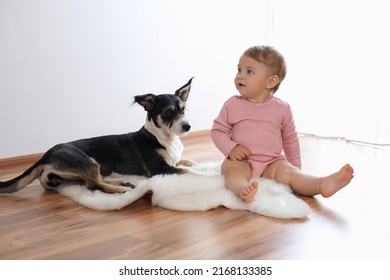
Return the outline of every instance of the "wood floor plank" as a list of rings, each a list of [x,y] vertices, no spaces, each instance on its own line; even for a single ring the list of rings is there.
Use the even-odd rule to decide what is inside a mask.
[[[232,210],[223,207],[203,212],[179,212],[151,206],[149,194],[119,211],[97,211],[86,208],[57,193],[45,192],[37,180],[19,192],[0,197],[0,259],[390,259],[390,223],[388,217],[390,210],[388,200],[390,189],[387,178],[387,171],[390,164],[390,151],[369,147],[352,145],[343,141],[320,140],[308,137],[300,137],[304,170],[317,176],[336,171],[344,162],[350,162],[355,167],[355,178],[351,184],[331,198],[325,199],[321,197],[303,198],[311,207],[312,213],[307,219],[287,220],[270,218],[246,211]],[[207,130],[183,138],[185,149],[183,157],[192,159],[199,162],[223,160],[222,154],[214,147]],[[8,179],[23,172],[37,157],[10,161],[0,160],[0,180]]]

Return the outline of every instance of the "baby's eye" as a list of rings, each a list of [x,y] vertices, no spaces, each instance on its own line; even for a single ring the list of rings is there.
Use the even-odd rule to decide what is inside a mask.
[[[238,68],[237,71],[239,73],[241,73],[241,68]]]
[[[247,72],[247,74],[254,74],[254,71],[250,69],[248,69]]]

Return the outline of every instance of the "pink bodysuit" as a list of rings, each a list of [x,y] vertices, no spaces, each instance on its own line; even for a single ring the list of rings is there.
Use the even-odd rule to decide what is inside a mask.
[[[219,150],[227,157],[235,145],[239,144],[249,149],[251,154],[248,160],[252,169],[252,176],[255,177],[261,176],[267,166],[274,161],[280,159],[286,159],[294,166],[300,167],[301,163],[300,150],[299,143],[291,110],[289,104],[275,97],[264,103],[260,104],[253,103],[240,96],[233,96],[225,102],[218,116],[214,121],[211,132],[212,139]]]

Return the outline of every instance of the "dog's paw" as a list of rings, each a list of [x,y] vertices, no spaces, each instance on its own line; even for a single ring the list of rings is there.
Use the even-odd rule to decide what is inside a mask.
[[[181,159],[177,164],[176,162],[176,166],[181,166],[190,167],[198,164],[195,161],[187,159]]]
[[[131,184],[133,183],[127,182],[122,182],[120,185],[124,187],[131,188],[131,189],[135,189],[135,185]]]

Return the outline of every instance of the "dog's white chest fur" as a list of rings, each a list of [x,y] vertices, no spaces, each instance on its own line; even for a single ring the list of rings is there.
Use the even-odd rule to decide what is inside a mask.
[[[174,166],[181,158],[182,153],[184,148],[182,143],[178,136],[174,136],[173,139],[169,139],[168,141],[162,141],[161,143],[159,139],[160,144],[164,146],[166,149],[166,151],[169,156],[166,160],[169,165]]]
[[[146,129],[157,138],[158,142],[164,147],[166,151],[165,155],[165,159],[168,164],[172,166],[176,166],[175,165],[181,158],[184,148],[179,136],[175,135],[166,136],[168,134],[164,134],[161,129],[157,128],[153,121],[146,121],[145,126]]]

